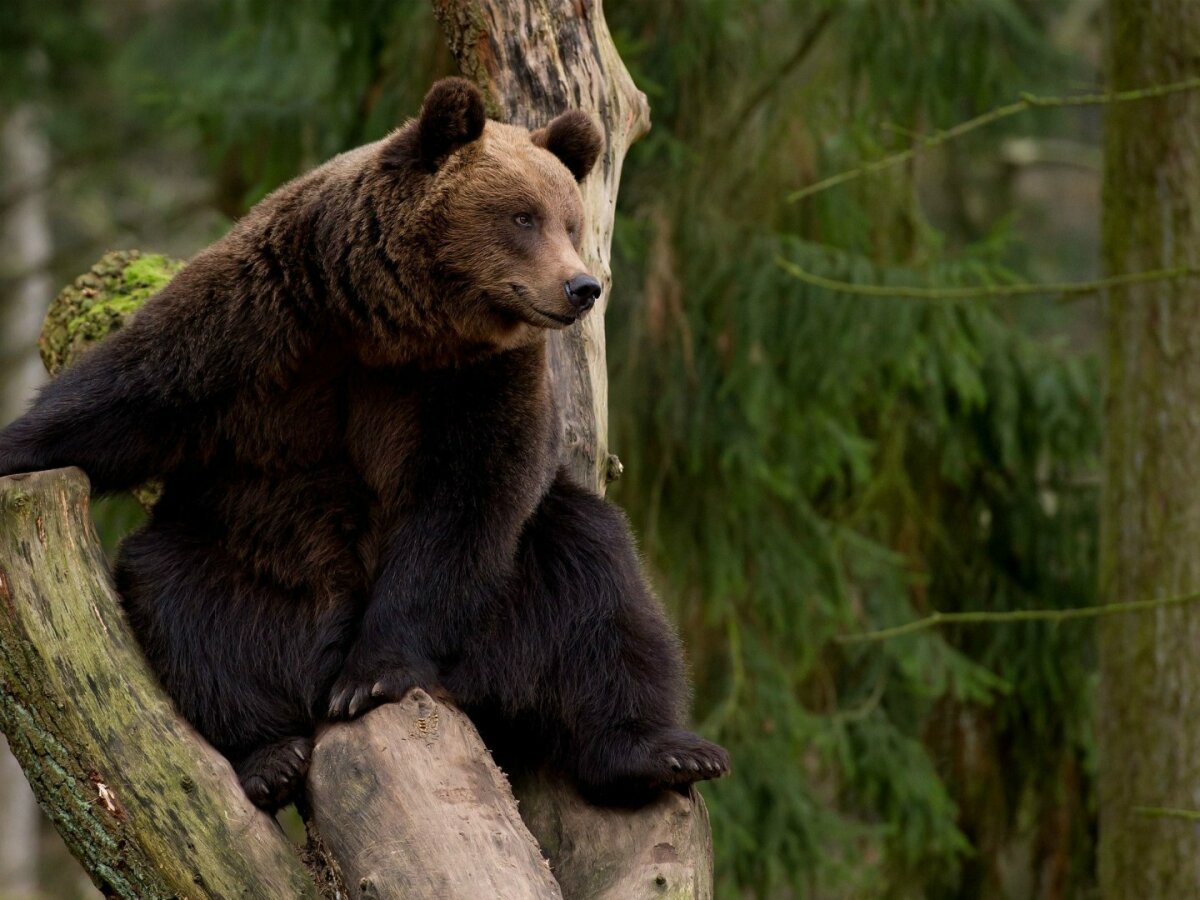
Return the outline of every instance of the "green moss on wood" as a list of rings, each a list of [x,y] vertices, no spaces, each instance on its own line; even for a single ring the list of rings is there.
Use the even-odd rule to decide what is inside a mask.
[[[39,341],[39,347],[45,366],[51,375],[56,375],[85,349],[121,326],[146,300],[164,287],[183,266],[182,262],[157,254],[144,254],[137,250],[108,252],[85,273],[61,291],[51,304]]]
[[[115,331],[151,297],[168,284],[185,263],[159,254],[146,254],[136,250],[109,252],[59,293],[50,306],[39,339],[39,348],[45,367],[51,376],[56,376],[89,347]],[[133,495],[146,510],[150,509],[161,495],[161,484],[153,481],[134,490]]]

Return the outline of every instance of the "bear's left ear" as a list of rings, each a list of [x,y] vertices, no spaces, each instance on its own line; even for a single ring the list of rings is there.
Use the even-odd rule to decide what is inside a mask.
[[[554,154],[571,172],[577,182],[582,181],[593,167],[603,147],[603,137],[590,116],[578,109],[559,115],[546,126],[531,133],[532,142]]]
[[[422,159],[429,168],[434,169],[453,151],[478,139],[483,131],[486,119],[483,96],[477,86],[463,78],[449,77],[437,81],[427,94],[422,106],[418,126],[419,147]]]

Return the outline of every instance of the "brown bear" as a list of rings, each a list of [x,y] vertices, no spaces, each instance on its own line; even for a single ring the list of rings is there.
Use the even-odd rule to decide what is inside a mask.
[[[45,388],[28,413],[0,433],[0,475],[69,465],[84,468],[98,493],[126,489],[158,476],[165,486],[148,524],[123,543],[115,576],[132,628],[178,710],[232,761],[251,800],[267,809],[283,804],[303,779],[316,726],[323,720],[354,717],[417,686],[445,692],[471,714],[502,761],[513,768],[547,759],[569,771],[592,797],[623,801],[726,772],[726,752],[682,728],[687,694],[679,645],[644,578],[626,522],[614,506],[571,482],[559,467],[559,423],[548,381],[547,334],[584,316],[601,291],[578,257],[584,212],[578,186],[601,152],[603,139],[587,115],[569,111],[535,133],[486,120],[480,91],[462,79],[445,79],[431,88],[418,118],[380,141],[344,154],[275,191],[193,261],[123,327]]]

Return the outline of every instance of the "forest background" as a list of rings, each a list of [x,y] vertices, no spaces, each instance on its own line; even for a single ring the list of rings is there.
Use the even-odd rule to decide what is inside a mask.
[[[712,815],[718,897],[1068,898],[1097,894],[1097,650],[1091,622],[944,627],[867,643],[841,639],[940,612],[1070,608],[1098,603],[1102,315],[1098,295],[1053,293],[965,299],[847,292],[798,279],[796,269],[849,284],[931,288],[1070,282],[1099,278],[1103,105],[1033,108],[848,182],[799,198],[793,193],[828,176],[921,145],[918,138],[1018,99],[1103,90],[1104,20],[1100,0],[607,0],[605,11],[622,57],[651,104],[654,128],[627,157],[614,244],[614,288],[607,318],[612,447],[626,468],[609,495],[629,513],[657,587],[681,630],[695,679],[695,724],[733,753],[734,776],[703,788]],[[42,376],[33,345],[48,300],[107,249],[133,248],[189,257],[274,187],[337,152],[379,137],[416,112],[425,89],[455,65],[423,0],[53,0],[13,0],[0,19],[0,229],[0,423],[15,417]],[[0,827],[0,891],[87,896],[44,823],[39,826],[9,767]],[[109,546],[137,520],[133,505],[98,504],[97,517]]]

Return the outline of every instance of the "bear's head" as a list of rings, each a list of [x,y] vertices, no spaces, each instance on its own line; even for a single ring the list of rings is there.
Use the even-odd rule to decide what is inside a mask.
[[[591,118],[581,111],[566,112],[536,132],[487,120],[481,91],[462,78],[448,78],[437,82],[426,96],[419,118],[400,132],[383,154],[384,162],[409,173],[410,199],[416,206],[408,217],[409,247],[417,246],[439,295],[425,299],[437,312],[454,320],[456,330],[465,340],[497,346],[514,346],[549,329],[565,328],[592,309],[602,288],[580,258],[585,213],[578,183],[589,174],[601,151],[604,139]]]

